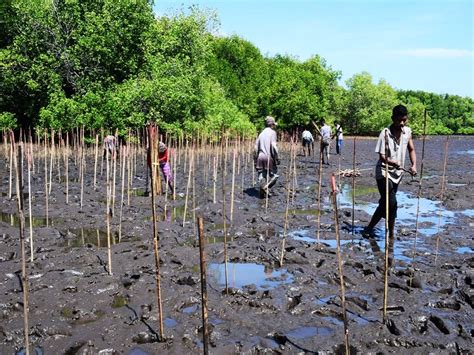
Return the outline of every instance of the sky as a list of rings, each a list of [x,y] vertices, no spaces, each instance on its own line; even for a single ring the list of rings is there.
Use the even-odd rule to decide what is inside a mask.
[[[375,84],[382,78],[396,89],[419,90],[436,93],[474,97],[474,57],[473,53],[474,11],[474,0],[287,0],[211,0],[205,1],[191,0],[163,1],[155,0],[154,10],[157,15],[171,15],[196,4],[200,9],[216,11],[219,21],[218,34],[222,36],[236,35],[249,41],[259,48],[263,55],[272,56],[279,54],[289,55],[303,61],[315,55],[321,56],[332,69],[342,72],[341,84],[354,75],[365,71],[371,74]]]

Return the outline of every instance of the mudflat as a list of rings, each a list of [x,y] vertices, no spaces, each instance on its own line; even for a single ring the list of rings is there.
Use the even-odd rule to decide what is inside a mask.
[[[55,162],[46,224],[44,160],[38,147],[31,182],[34,262],[27,261],[29,281],[29,333],[32,353],[55,354],[182,354],[202,352],[201,294],[198,238],[193,216],[203,216],[205,230],[211,353],[336,353],[344,351],[343,324],[330,177],[333,172],[352,169],[353,139],[345,139],[342,156],[331,155],[330,166],[323,168],[320,205],[320,228],[318,232],[318,156],[304,157],[299,150],[296,156],[296,177],[286,181],[290,158],[288,144],[282,144],[280,177],[267,204],[254,187],[250,151],[242,148],[237,153],[233,214],[231,221],[232,151],[228,154],[225,182],[226,204],[228,293],[225,286],[222,178],[219,169],[216,181],[216,200],[214,204],[213,149],[202,149],[196,156],[194,185],[190,180],[187,198],[189,159],[181,152],[176,171],[177,200],[157,196],[158,228],[164,339],[159,339],[160,330],[158,316],[153,243],[151,198],[145,194],[147,169],[143,151],[139,151],[132,163],[134,169],[129,181],[126,170],[125,192],[121,211],[121,166],[117,166],[116,195],[111,227],[112,276],[108,274],[105,162],[98,162],[97,189],[93,188],[94,156],[92,148],[86,160],[82,209],[80,203],[79,166],[72,153],[69,159],[69,201],[66,205],[64,161]],[[374,178],[375,139],[356,138],[356,167],[360,175],[355,178],[354,215],[352,205],[352,177],[338,176],[338,209],[349,338],[352,353],[470,353],[473,339],[474,193],[473,185],[474,157],[474,137],[449,137],[445,179],[443,184],[443,167],[446,137],[426,137],[422,181],[405,176],[399,188],[394,259],[388,282],[388,322],[382,323],[384,259],[384,225],[382,220],[371,239],[362,237],[360,231],[368,222],[379,197]],[[0,156],[1,193],[0,200],[0,354],[22,353],[23,345],[23,297],[17,203],[15,189],[10,200],[8,153]],[[26,222],[25,235],[29,239],[28,186],[25,161],[23,172]],[[419,174],[422,160],[422,139],[415,139]],[[284,229],[287,206],[287,188],[291,189],[288,208],[288,229]],[[285,241],[283,267],[279,265],[283,237]],[[26,250],[30,258],[30,243],[27,239]]]

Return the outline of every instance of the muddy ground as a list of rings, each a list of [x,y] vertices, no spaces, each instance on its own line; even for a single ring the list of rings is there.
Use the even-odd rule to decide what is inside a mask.
[[[91,155],[87,168],[83,208],[79,206],[80,192],[76,168],[71,156],[70,203],[65,205],[65,181],[59,181],[55,169],[49,205],[49,227],[45,222],[43,164],[38,161],[32,181],[35,262],[28,264],[30,292],[29,335],[37,353],[48,354],[184,354],[202,352],[199,259],[199,250],[192,218],[192,199],[189,203],[190,210],[183,228],[183,196],[167,205],[168,215],[164,219],[164,197],[159,197],[157,202],[165,342],[159,342],[150,199],[144,196],[146,169],[140,156],[137,161],[130,207],[125,203],[123,210],[122,238],[112,246],[112,277],[106,271],[107,259],[105,213],[105,174],[100,178],[98,191],[93,190],[93,159]],[[365,240],[359,233],[368,222],[372,206],[378,200],[373,171],[376,159],[374,139],[357,139],[357,166],[362,175],[356,179],[355,235],[351,234],[352,216],[350,178],[340,178],[339,210],[350,343],[353,353],[470,353],[473,347],[474,325],[473,309],[474,223],[473,204],[474,137],[450,137],[446,192],[439,205],[445,137],[434,137],[426,140],[417,252],[414,266],[412,260],[415,223],[413,207],[419,184],[406,176],[399,188],[399,221],[396,226],[395,263],[389,278],[388,323],[382,324],[384,227],[381,221],[375,238]],[[268,211],[252,185],[251,163],[242,166],[237,176],[233,222],[229,230],[228,252],[229,294],[224,293],[224,257],[221,176],[217,178],[217,204],[213,203],[211,174],[203,172],[213,163],[205,162],[196,178],[196,213],[203,216],[208,244],[206,248],[211,336],[210,352],[217,354],[246,353],[334,353],[343,350],[343,328],[335,240],[334,212],[330,200],[330,173],[339,169],[339,158],[333,155],[330,166],[323,169],[320,243],[316,240],[318,157],[297,156],[297,189],[291,205],[283,268],[278,267],[286,205],[285,175],[289,164],[289,152],[283,152],[280,179],[269,202]],[[23,345],[23,296],[16,200],[8,200],[8,165],[3,154],[0,160],[1,191],[0,252],[0,354],[20,352]],[[352,168],[352,139],[346,139],[340,166],[344,169]],[[184,157],[178,166],[177,191],[185,194],[187,175],[182,172]],[[227,180],[227,217],[230,213],[231,166],[229,162]],[[111,234],[118,236],[119,208],[115,208]],[[417,140],[418,164],[421,160],[421,140]],[[117,178],[117,207],[120,202],[120,182]],[[411,285],[409,280],[413,266],[415,273]],[[436,259],[436,239],[440,250]]]

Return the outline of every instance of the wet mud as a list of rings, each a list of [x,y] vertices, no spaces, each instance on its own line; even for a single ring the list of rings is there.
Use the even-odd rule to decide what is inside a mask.
[[[93,154],[89,158],[86,169],[83,205],[81,209],[77,166],[70,158],[69,205],[65,199],[65,180],[55,171],[46,222],[43,165],[38,159],[31,190],[34,249],[34,262],[28,262],[29,288],[29,333],[32,353],[51,354],[181,354],[202,352],[199,251],[193,215],[203,215],[205,227],[209,301],[210,351],[217,354],[244,353],[344,353],[343,316],[340,296],[333,207],[330,196],[330,174],[339,169],[352,169],[352,139],[346,139],[342,157],[331,155],[331,166],[323,168],[319,241],[317,230],[318,157],[297,155],[297,180],[289,208],[289,228],[284,236],[286,200],[286,173],[290,160],[288,151],[282,152],[281,176],[269,199],[268,210],[252,184],[252,163],[247,156],[241,160],[236,182],[233,218],[229,220],[232,165],[228,163],[226,186],[228,241],[228,293],[224,292],[225,284],[223,221],[220,171],[217,178],[217,202],[213,202],[212,156],[200,155],[196,171],[195,208],[191,190],[184,225],[183,221],[187,176],[182,155],[177,171],[177,200],[165,203],[164,195],[157,198],[159,246],[165,340],[159,337],[150,198],[146,194],[146,166],[142,155],[137,156],[129,205],[127,195],[124,199],[122,226],[119,231],[120,181],[117,177],[116,207],[112,223],[112,276],[107,273],[107,255],[105,171],[98,179],[98,189],[93,188]],[[356,178],[354,227],[352,223],[352,178],[339,177],[338,203],[351,353],[471,353],[473,341],[474,191],[473,187],[474,137],[450,137],[445,196],[440,198],[445,137],[431,137],[426,142],[415,259],[413,263],[418,181],[405,176],[400,186],[393,265],[389,273],[388,322],[382,323],[383,287],[384,224],[382,220],[371,238],[363,238],[360,232],[368,222],[379,198],[374,178],[375,139],[358,139],[356,161],[362,176]],[[0,205],[0,354],[23,353],[23,294],[16,199],[8,199],[9,177],[8,163],[2,153],[0,160],[1,193]],[[283,236],[286,240],[283,267],[279,263]],[[421,163],[421,140],[416,140],[415,145]],[[26,210],[26,234],[29,238],[29,218]]]

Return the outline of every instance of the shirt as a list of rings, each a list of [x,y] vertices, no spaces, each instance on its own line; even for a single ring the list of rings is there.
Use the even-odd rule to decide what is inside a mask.
[[[385,135],[388,134],[388,157],[389,159],[397,162],[401,168],[403,168],[406,156],[408,143],[412,136],[412,130],[408,127],[403,127],[398,143],[396,139],[391,133],[389,128],[383,129],[379,136],[375,150],[376,153],[383,154],[385,155]],[[401,180],[404,171],[396,168],[390,165],[388,167],[389,179],[398,184]],[[379,159],[376,165],[375,175],[377,180],[385,177],[386,164]]]
[[[255,147],[255,151],[258,157],[257,164],[257,168],[267,168],[267,166],[272,167],[272,159],[268,158],[278,158],[278,150],[276,145],[277,137],[276,133],[271,127],[266,127],[259,135],[256,141]]]
[[[313,141],[314,139],[312,135],[309,130],[304,130],[302,134],[302,138],[308,140]]]
[[[323,139],[330,139],[331,137],[331,127],[326,124],[324,124],[321,129],[321,135]]]
[[[342,127],[339,125],[336,126],[336,131],[337,139],[339,140],[343,140],[343,134]]]

